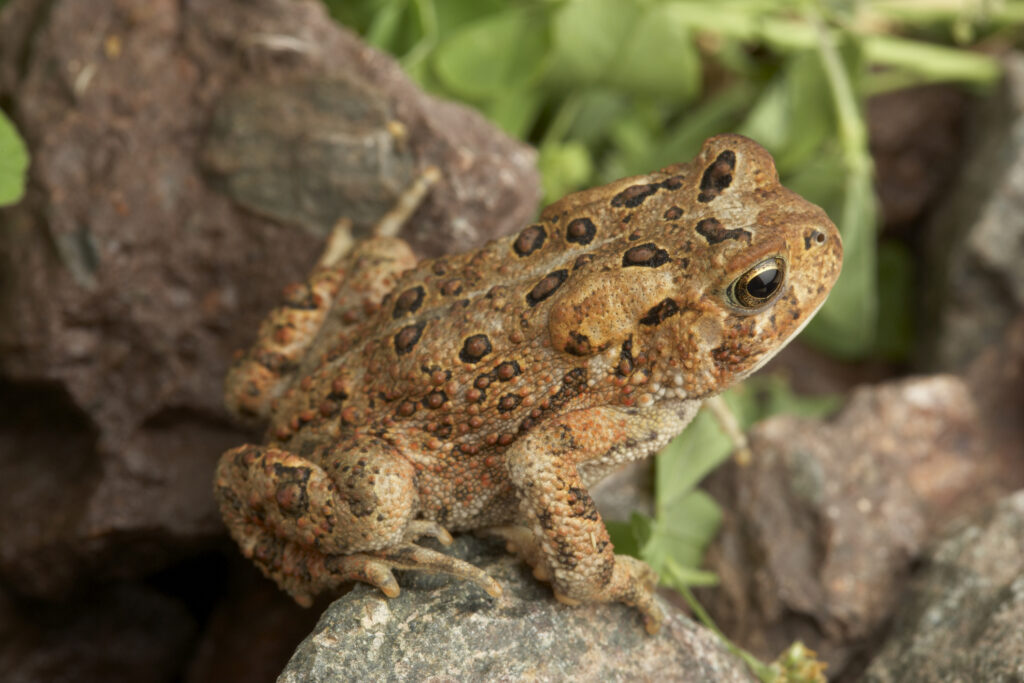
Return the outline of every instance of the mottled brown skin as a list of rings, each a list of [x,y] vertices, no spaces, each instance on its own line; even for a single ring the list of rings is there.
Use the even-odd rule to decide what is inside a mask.
[[[399,592],[392,568],[445,572],[474,581],[494,596],[498,585],[477,567],[414,543],[423,534],[450,541],[446,530],[497,529],[566,603],[619,601],[638,608],[653,633],[663,618],[651,595],[657,578],[645,563],[616,553],[586,487],[618,465],[656,452],[691,420],[700,403],[753,372],[797,333],[822,304],[840,271],[842,248],[838,233],[823,211],[779,185],[772,159],[759,145],[738,135],[708,139],[696,160],[568,196],[546,208],[537,223],[478,250],[417,264],[406,243],[394,238],[373,237],[342,257],[331,246],[305,285],[295,286],[264,323],[255,346],[237,360],[227,380],[227,403],[236,414],[269,420],[266,445],[244,445],[223,454],[214,486],[228,528],[246,556],[301,604],[350,580],[366,581],[391,596]],[[767,272],[749,284],[751,270]]]

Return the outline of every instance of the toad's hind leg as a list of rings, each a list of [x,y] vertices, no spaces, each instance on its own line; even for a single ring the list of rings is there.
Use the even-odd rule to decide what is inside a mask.
[[[309,347],[325,327],[328,317],[357,319],[365,310],[378,304],[394,285],[398,274],[416,264],[416,258],[406,243],[395,236],[399,228],[414,212],[440,173],[431,166],[423,172],[398,199],[395,206],[378,221],[370,238],[357,242],[351,236],[351,221],[341,219],[329,236],[322,254],[306,282],[290,285],[284,292],[284,303],[271,311],[261,324],[256,341],[251,348],[237,356],[228,373],[225,396],[228,409],[239,418],[268,418],[273,400],[280,395],[300,371]]]
[[[449,533],[433,521],[414,519],[416,498],[413,466],[401,457],[387,454],[384,444],[371,443],[349,451],[333,453],[327,460],[335,470],[331,478],[323,467],[279,448],[247,445],[225,452],[218,465],[215,480],[215,495],[228,528],[245,556],[253,560],[262,572],[303,605],[310,605],[314,596],[350,581],[369,582],[391,597],[400,591],[391,570],[402,569],[449,574],[474,582],[491,595],[500,595],[500,588],[487,574],[472,564],[414,544],[420,536],[433,536],[445,544],[452,542]]]

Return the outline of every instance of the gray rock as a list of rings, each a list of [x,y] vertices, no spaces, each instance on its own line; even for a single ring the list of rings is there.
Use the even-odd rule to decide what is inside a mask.
[[[1024,680],[1024,494],[1023,490],[1001,501],[987,519],[964,526],[939,544],[912,585],[909,600],[899,612],[886,643],[870,665],[862,679],[871,683],[895,683],[903,681],[982,681],[991,682]]]
[[[482,567],[501,584],[505,594],[494,601],[472,584],[411,572],[399,577],[403,594],[389,601],[375,589],[360,584],[330,606],[279,677],[279,683],[319,682],[351,680],[399,681],[404,680],[526,680],[543,681],[566,680],[752,681],[756,680],[710,631],[698,626],[662,600],[667,617],[659,635],[647,636],[636,611],[619,604],[569,607],[555,601],[548,586],[535,580],[524,564],[502,551],[500,545],[463,536],[447,551]]]
[[[283,222],[297,223],[319,237],[325,237],[341,216],[352,221],[355,235],[366,236],[379,216],[392,207],[400,193],[412,182],[417,172],[407,139],[408,131],[394,117],[387,102],[370,88],[353,80],[341,78],[294,79],[282,84],[253,81],[227,90],[215,107],[202,155],[205,168],[218,175],[226,192],[239,204],[255,212]]]
[[[985,346],[1000,337],[1009,322],[1024,309],[1024,218],[1024,87],[1024,54],[1014,53],[1004,60],[1006,79],[999,95],[985,102],[974,122],[972,139],[968,140],[969,159],[962,169],[956,189],[937,211],[929,233],[929,255],[924,276],[929,311],[925,328],[920,337],[924,347],[920,357],[928,366],[949,371],[962,371]]]

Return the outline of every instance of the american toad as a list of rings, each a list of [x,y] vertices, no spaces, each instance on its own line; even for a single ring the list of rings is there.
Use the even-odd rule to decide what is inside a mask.
[[[689,423],[703,401],[755,371],[800,331],[825,300],[841,269],[840,235],[822,210],[779,185],[772,158],[758,144],[737,135],[709,138],[696,160],[570,195],[546,208],[535,224],[477,250],[418,263],[404,241],[380,234],[347,250],[337,232],[305,285],[294,285],[262,325],[256,344],[236,361],[227,379],[227,402],[236,414],[270,420],[265,445],[243,445],[222,455],[214,487],[226,525],[246,556],[301,604],[350,580],[369,582],[391,597],[400,592],[392,568],[445,572],[474,582],[495,597],[499,586],[477,567],[415,543],[423,535],[450,542],[449,530],[497,528],[565,603],[622,601],[639,609],[652,633],[663,618],[651,595],[657,578],[645,563],[616,553],[586,487],[614,468],[657,451]],[[405,214],[427,189],[421,180],[405,198]],[[400,210],[382,223],[402,220]]]

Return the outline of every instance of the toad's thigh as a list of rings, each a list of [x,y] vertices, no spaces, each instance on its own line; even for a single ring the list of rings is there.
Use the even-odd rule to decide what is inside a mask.
[[[417,506],[413,467],[403,458],[376,449],[377,443],[355,448],[329,452],[323,466],[278,448],[248,445],[230,450],[223,455],[217,469],[215,493],[228,528],[245,553],[269,536],[326,554],[349,553],[387,548],[400,542]]]

